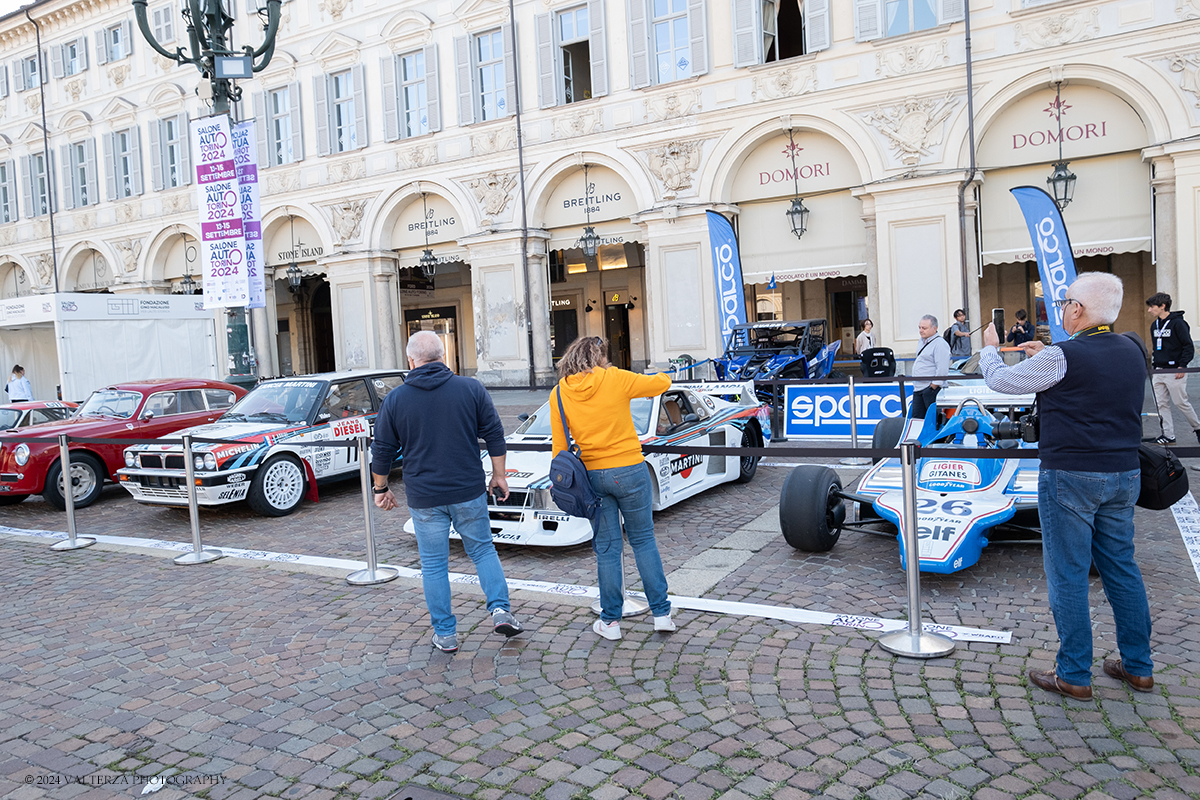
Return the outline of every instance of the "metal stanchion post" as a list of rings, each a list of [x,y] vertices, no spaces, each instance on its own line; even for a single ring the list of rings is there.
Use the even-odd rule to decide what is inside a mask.
[[[916,502],[916,461],[917,441],[910,440],[900,443],[904,504],[904,535],[908,598],[908,629],[883,635],[878,640],[881,647],[887,651],[897,655],[925,659],[945,656],[953,652],[955,646],[953,640],[939,634],[924,632],[921,620],[921,601]]]
[[[52,545],[50,549],[57,551],[65,551],[84,548],[95,544],[96,540],[91,537],[76,537],[76,530],[74,500],[74,483],[72,478],[68,440],[67,434],[60,434],[58,438],[60,457],[62,488],[62,494],[64,498],[68,530],[68,539]],[[98,476],[101,481],[104,476]]]
[[[853,449],[858,449],[857,430],[857,426],[856,422],[858,413],[858,408],[856,404],[855,387],[855,382],[853,374],[849,376],[849,395],[851,438],[851,445]],[[841,459],[840,463],[848,465],[861,465],[871,463],[869,459],[858,457],[850,457]]]
[[[193,551],[179,556],[174,559],[174,563],[180,565],[189,565],[207,563],[217,560],[225,556],[220,550],[212,549],[206,550],[202,547],[199,528],[198,507],[195,489],[195,474],[192,451],[191,436],[186,434],[183,437],[183,451],[185,466],[185,478],[187,485],[188,506],[193,543]]]
[[[623,544],[620,564],[622,577],[622,588],[623,604],[622,617],[630,617],[646,613],[649,609],[648,602],[642,598],[629,595],[626,589],[624,562],[624,549]],[[594,613],[598,615],[601,613],[601,603],[598,598],[591,606]]]
[[[374,534],[373,515],[374,507],[372,485],[369,466],[370,462],[370,436],[363,435],[358,438],[360,474],[367,545],[367,568],[352,573],[345,578],[350,585],[359,586],[374,585],[388,582],[398,577],[398,570],[389,567],[379,568],[377,562]]]

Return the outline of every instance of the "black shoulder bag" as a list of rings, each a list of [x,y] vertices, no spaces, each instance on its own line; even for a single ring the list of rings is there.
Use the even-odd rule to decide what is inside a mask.
[[[572,441],[567,420],[561,398],[561,385],[555,391],[567,447],[554,456],[550,465],[551,497],[560,510],[572,516],[594,520],[600,505],[600,501],[590,484],[586,467],[582,461],[578,444]]]
[[[1140,493],[1135,505],[1152,510],[1162,510],[1170,507],[1184,496],[1189,490],[1189,483],[1186,469],[1180,460],[1166,447],[1143,442],[1139,445]],[[1140,336],[1132,332],[1121,334],[1131,339],[1139,348],[1145,358],[1149,358],[1147,350]]]

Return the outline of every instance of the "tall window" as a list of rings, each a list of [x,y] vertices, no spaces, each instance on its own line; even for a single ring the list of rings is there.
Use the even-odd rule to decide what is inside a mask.
[[[296,159],[293,149],[292,100],[290,87],[286,86],[269,92],[269,130],[271,154],[271,164],[278,165],[293,163]]]
[[[122,25],[116,25],[105,30],[105,38],[108,62],[114,61],[123,59],[127,54],[127,43],[124,37],[124,30]]]
[[[173,5],[165,5],[153,9],[151,19],[153,32],[157,42],[164,43],[174,42],[174,13],[175,9]]]
[[[657,82],[662,83],[687,78],[692,75],[691,51],[689,35],[688,5],[687,0],[653,0],[651,30]]]
[[[95,141],[90,138],[63,146],[61,150],[61,160],[63,173],[61,205],[68,209],[97,204],[100,200],[97,185],[97,171]]]
[[[558,30],[563,86],[563,100],[565,104],[591,98],[590,50],[588,6],[575,7],[558,13]]]
[[[17,218],[16,199],[13,186],[14,182],[13,167],[13,161],[0,161],[0,223],[14,222]]]
[[[260,164],[264,167],[272,167],[299,162],[304,158],[301,137],[300,101],[299,83],[290,83],[255,94],[253,98],[255,118],[260,121],[256,127]],[[320,75],[317,79],[319,89],[318,96],[324,91],[328,78]],[[329,124],[319,119],[318,125]],[[328,138],[327,129],[323,134]]]
[[[89,192],[88,168],[89,164],[87,147],[83,141],[70,145],[72,185],[75,190],[76,206],[84,206],[97,202],[98,198],[90,197]]]
[[[830,44],[830,7],[832,0],[805,0],[802,4],[794,0],[754,0],[754,2],[735,2],[732,7],[735,51],[734,56],[735,67],[744,67],[783,60],[827,49]]]
[[[588,0],[584,4],[553,13],[535,16],[535,38],[537,47],[539,99],[540,107],[546,108],[607,95],[607,77],[604,0]]]
[[[355,96],[352,73],[349,69],[332,75],[331,86],[332,136],[333,152],[343,152],[358,148],[355,120]]]
[[[425,51],[418,51],[400,56],[401,131],[404,139],[429,133],[428,98],[426,80]]]
[[[21,59],[21,69],[23,80],[23,88],[26,89],[37,87],[40,73],[39,64],[39,58],[35,55]]]
[[[118,200],[142,194],[143,190],[141,174],[140,141],[137,127],[115,131],[105,137],[106,187],[109,200]]]
[[[72,40],[62,45],[63,70],[64,76],[69,76],[77,74],[83,70],[83,55],[79,40]]]
[[[899,35],[936,26],[938,22],[934,7],[933,0],[885,0],[885,35],[890,36]]]
[[[162,136],[163,188],[173,188],[185,185],[183,148],[188,146],[179,122],[179,118],[169,118],[162,121]]]
[[[133,176],[132,146],[130,130],[117,131],[114,137],[114,151],[116,168],[117,198],[125,198],[134,195]]]
[[[503,40],[501,30],[497,30],[475,36],[476,50],[475,54],[478,94],[477,106],[480,116],[480,121],[492,120],[506,115],[506,83]]]
[[[855,0],[855,14],[856,40],[863,41],[883,37],[896,36],[924,30],[963,19],[965,8],[964,0]]]
[[[31,201],[25,205],[29,208],[30,216],[39,216],[48,214],[50,201],[49,192],[49,178],[47,168],[47,157],[45,153],[37,153],[27,156],[28,171],[27,182]]]

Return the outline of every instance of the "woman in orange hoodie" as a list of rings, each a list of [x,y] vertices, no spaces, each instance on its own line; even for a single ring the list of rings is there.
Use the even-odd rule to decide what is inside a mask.
[[[660,395],[672,385],[669,375],[641,375],[609,365],[606,341],[599,337],[585,337],[572,342],[557,366],[560,378],[556,392],[560,393],[571,437],[578,444],[592,487],[602,502],[593,524],[593,548],[596,553],[602,617],[592,627],[603,639],[621,639],[620,622],[623,610],[622,540],[621,515],[654,621],[654,630],[668,632],[676,630],[667,596],[667,584],[653,529],[651,476],[646,466],[630,409],[630,399]],[[550,401],[554,455],[567,447],[556,397]]]

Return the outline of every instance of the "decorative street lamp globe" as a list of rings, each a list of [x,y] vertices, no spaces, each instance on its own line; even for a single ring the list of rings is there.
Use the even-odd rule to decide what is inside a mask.
[[[589,225],[585,227],[584,232],[579,241],[580,247],[584,254],[588,258],[593,258],[597,255],[600,242],[600,238],[595,232],[593,227]]]
[[[1074,173],[1070,172],[1066,161],[1058,161],[1053,164],[1053,174],[1046,179],[1053,197],[1061,212],[1072,201],[1077,177]]]
[[[785,212],[789,219],[792,231],[799,240],[807,229],[807,222],[810,211],[804,206],[801,198],[797,197],[793,199],[789,209]]]
[[[180,284],[182,293],[186,295],[192,295],[195,293],[197,285],[190,272],[185,274]]]
[[[297,292],[300,288],[302,276],[302,272],[297,263],[293,261],[288,264],[286,272],[289,286],[289,291],[293,292]]]
[[[432,279],[436,273],[437,264],[437,260],[430,248],[426,248],[423,252],[419,260],[419,266],[424,276],[428,279]]]

